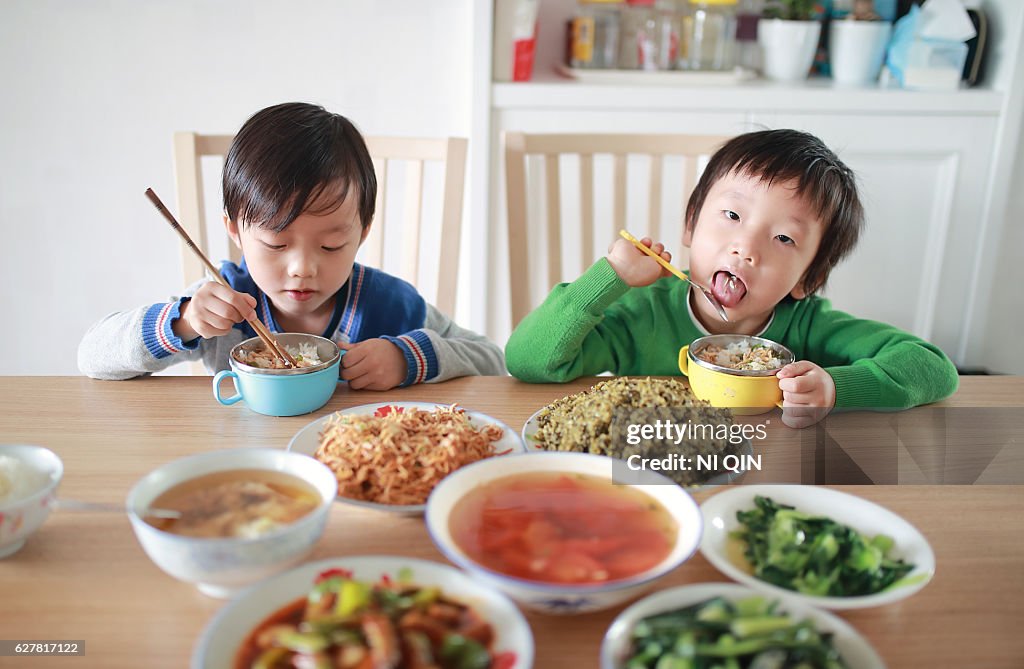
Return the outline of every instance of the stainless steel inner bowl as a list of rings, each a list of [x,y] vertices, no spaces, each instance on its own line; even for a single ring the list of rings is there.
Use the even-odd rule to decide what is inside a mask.
[[[755,336],[735,334],[719,334],[702,337],[691,343],[687,353],[690,362],[714,371],[740,376],[774,376],[779,368],[795,361],[795,357],[792,351],[785,346],[771,340]],[[711,345],[724,347],[746,340],[751,346],[758,345],[766,346],[773,350],[780,359],[782,364],[777,368],[769,370],[740,370],[722,366],[700,359],[697,355],[705,348]]]
[[[274,337],[281,346],[289,346],[297,348],[300,343],[308,343],[316,346],[318,356],[322,362],[318,365],[301,368],[271,369],[251,366],[239,361],[238,357],[243,356],[253,351],[263,351],[266,347],[262,339],[256,337],[243,341],[232,348],[230,354],[230,364],[233,370],[254,374],[264,374],[282,376],[306,374],[316,372],[331,366],[341,356],[341,351],[335,342],[329,339],[314,335],[302,333],[275,333]]]

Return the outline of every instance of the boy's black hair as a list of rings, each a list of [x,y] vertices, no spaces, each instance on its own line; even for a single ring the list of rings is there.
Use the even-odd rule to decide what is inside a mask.
[[[686,229],[692,231],[713,183],[733,172],[757,178],[768,185],[796,181],[799,196],[806,199],[825,226],[819,247],[803,279],[803,289],[809,295],[823,287],[832,268],[854,248],[864,224],[864,212],[857,191],[855,174],[819,139],[809,133],[788,129],[751,132],[735,137],[722,146],[711,158],[687,204],[685,221]]]
[[[302,213],[325,214],[334,210],[353,192],[358,198],[358,211],[362,228],[368,226],[374,214],[377,185],[373,164],[362,136],[349,119],[312,104],[291,102],[265,108],[248,119],[234,138],[225,160],[222,182],[225,214],[241,226],[255,225],[279,232],[287,227]]]

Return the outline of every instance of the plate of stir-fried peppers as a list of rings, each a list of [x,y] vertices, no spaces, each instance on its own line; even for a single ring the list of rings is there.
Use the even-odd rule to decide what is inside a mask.
[[[486,589],[452,567],[428,561],[396,556],[353,556],[307,564],[262,582],[238,596],[210,622],[197,644],[192,661],[193,669],[280,669],[299,666],[361,669],[382,666],[409,669],[432,666],[441,669],[517,669],[531,666],[533,644],[530,629],[515,605],[501,593]]]

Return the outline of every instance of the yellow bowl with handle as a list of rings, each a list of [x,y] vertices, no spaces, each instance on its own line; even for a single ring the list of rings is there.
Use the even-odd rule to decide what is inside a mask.
[[[680,349],[678,361],[680,371],[689,379],[690,386],[695,395],[716,407],[731,409],[735,415],[755,415],[769,411],[782,403],[782,394],[775,375],[780,368],[794,361],[794,354],[786,347],[774,341],[749,335],[721,334],[705,336]],[[766,369],[739,369],[731,367],[718,357],[712,357],[708,350],[715,347],[722,351],[761,347],[767,348],[780,364]],[[717,362],[710,361],[705,357],[711,357]]]

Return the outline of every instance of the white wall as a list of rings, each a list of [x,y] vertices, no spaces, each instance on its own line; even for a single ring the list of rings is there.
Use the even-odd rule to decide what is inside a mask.
[[[106,313],[164,299],[182,288],[179,243],[142,194],[149,185],[169,203],[174,199],[171,141],[174,130],[233,133],[257,109],[293,99],[314,102],[350,117],[366,134],[469,136],[470,121],[471,0],[301,0],[285,3],[262,0],[5,0],[0,5],[0,241],[3,250],[0,265],[0,374],[77,374],[75,351],[83,330]]]

